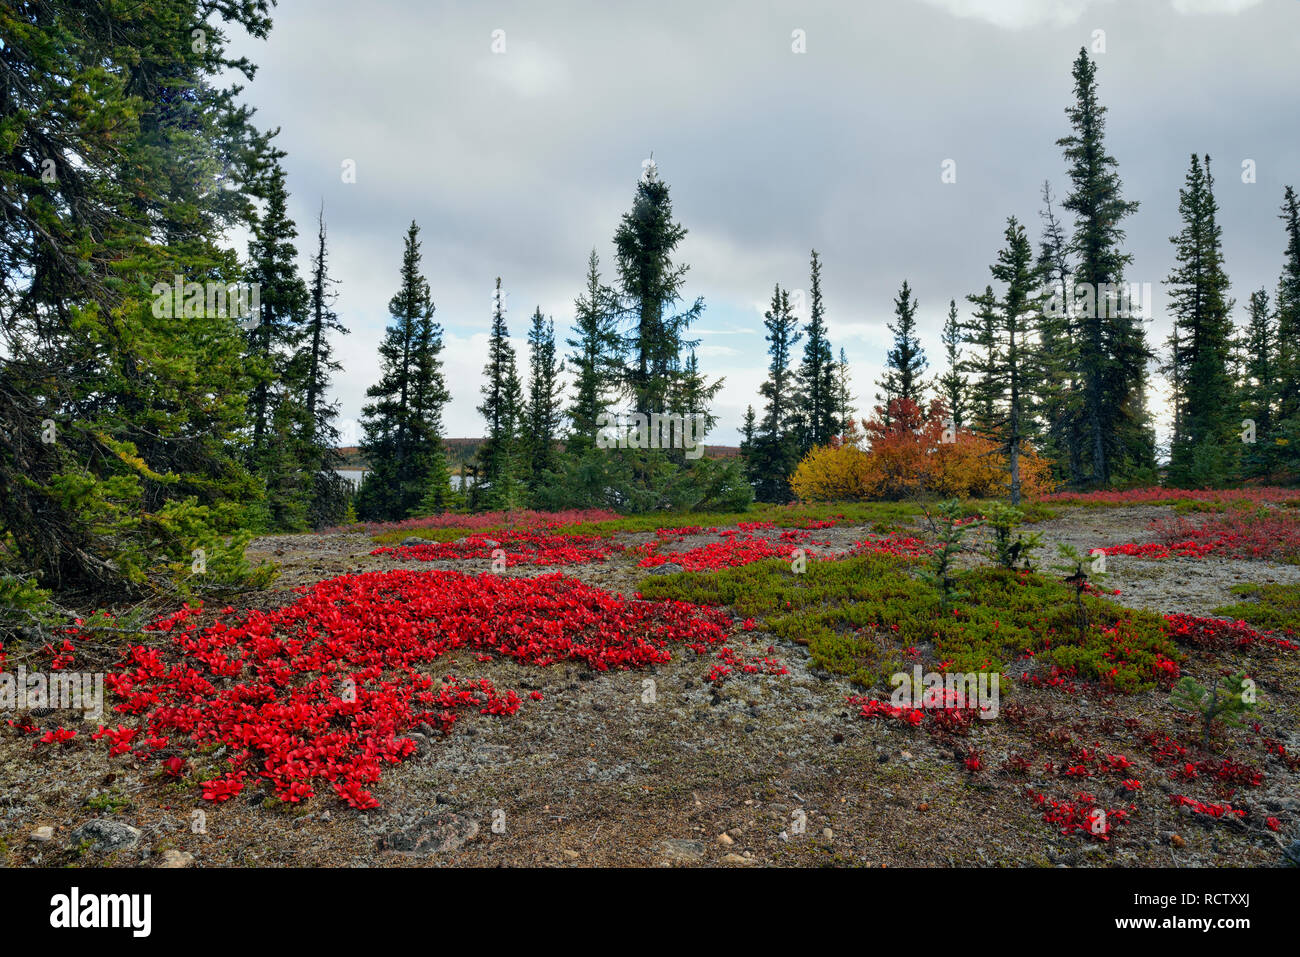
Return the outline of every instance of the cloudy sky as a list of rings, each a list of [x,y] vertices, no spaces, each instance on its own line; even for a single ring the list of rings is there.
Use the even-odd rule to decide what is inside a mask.
[[[481,435],[478,405],[494,278],[502,276],[512,333],[519,340],[536,305],[567,333],[591,248],[612,267],[612,237],[651,150],[688,234],[678,253],[691,266],[685,294],[704,296],[700,356],[705,372],[726,378],[712,442],[735,444],[741,418],[766,373],[762,315],[774,283],[806,289],[809,250],[819,250],[832,344],[847,349],[860,407],[870,403],[886,349],[893,297],[905,277],[919,298],[922,341],[938,366],[938,335],[948,302],[984,288],[1008,215],[1017,215],[1037,239],[1042,181],[1063,196],[1068,186],[1057,139],[1068,132],[1072,60],[1082,45],[1095,49],[1110,151],[1117,157],[1126,195],[1142,204],[1126,226],[1134,262],[1126,278],[1155,287],[1151,342],[1163,345],[1169,329],[1161,283],[1171,268],[1178,193],[1192,151],[1211,154],[1238,321],[1250,290],[1276,285],[1284,242],[1277,214],[1284,183],[1300,184],[1300,0],[875,0],[871,3],[660,1],[653,4],[404,0],[280,0],[269,41],[234,37],[233,50],[260,65],[245,94],[263,127],[280,127],[304,272],[317,209],[324,202],[341,315],[352,334],[341,339],[336,392],[344,422],[358,418],[397,283],[403,234],[412,218],[422,227],[424,267],[445,332],[449,436]],[[1253,161],[1255,183],[1242,182],[1244,162]],[[948,160],[955,164],[956,182],[941,181]]]

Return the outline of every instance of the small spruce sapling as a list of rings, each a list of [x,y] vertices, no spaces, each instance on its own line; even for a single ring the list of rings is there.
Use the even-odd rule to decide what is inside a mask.
[[[1226,727],[1239,727],[1243,724],[1241,716],[1256,709],[1255,683],[1243,672],[1222,678],[1216,675],[1208,689],[1189,676],[1183,676],[1171,692],[1170,702],[1173,707],[1197,715],[1202,725],[1202,741],[1204,750],[1209,751],[1214,724],[1217,720]]]
[[[984,523],[992,528],[994,537],[989,557],[1004,568],[1014,569],[1019,562],[1026,571],[1033,571],[1032,558],[1034,552],[1042,547],[1041,536],[1037,533],[1024,534],[1015,530],[1024,522],[1025,513],[1019,508],[995,501],[985,512]]]
[[[932,553],[930,567],[920,570],[919,577],[941,591],[941,613],[946,614],[957,600],[968,597],[968,593],[957,590],[953,566],[955,556],[962,551],[962,540],[969,529],[977,525],[978,521],[962,522],[962,508],[960,500],[954,499],[939,503],[936,509],[942,519],[937,526],[927,510],[927,518],[939,534],[940,547]]]
[[[1062,581],[1073,589],[1075,598],[1075,616],[1079,642],[1083,642],[1089,625],[1089,616],[1083,598],[1092,581],[1102,579],[1105,573],[1096,568],[1095,562],[1088,557],[1081,555],[1075,547],[1067,543],[1058,543],[1057,549],[1064,562],[1052,566],[1057,570],[1068,573]]]

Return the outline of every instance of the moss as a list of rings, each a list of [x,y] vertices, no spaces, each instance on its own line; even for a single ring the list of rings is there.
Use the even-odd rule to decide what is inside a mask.
[[[805,574],[793,575],[787,562],[772,560],[705,574],[684,573],[647,579],[640,588],[645,597],[729,606],[742,616],[761,619],[765,628],[782,639],[807,646],[817,666],[869,688],[918,662],[907,650],[914,649],[933,667],[944,661],[953,672],[1008,671],[1027,651],[1063,668],[1076,668],[1080,677],[1101,680],[1126,693],[1153,687],[1157,655],[1178,658],[1160,615],[1126,608],[1098,597],[1084,597],[1090,625],[1080,633],[1076,626],[1073,591],[1054,578],[984,566],[959,574],[959,588],[966,596],[949,615],[940,614],[940,592],[914,575],[917,560],[876,554],[810,564]]]
[[[113,813],[117,813],[132,807],[132,802],[126,797],[116,792],[103,794],[90,798],[86,801],[84,806],[89,809]]]
[[[1213,613],[1245,621],[1255,627],[1267,630],[1300,630],[1300,583],[1288,584],[1245,584],[1234,586],[1231,591],[1250,600],[1215,608]]]

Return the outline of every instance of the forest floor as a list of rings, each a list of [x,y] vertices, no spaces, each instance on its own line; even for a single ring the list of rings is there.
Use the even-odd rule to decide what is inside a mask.
[[[524,701],[515,715],[464,714],[448,735],[415,734],[418,750],[370,787],[380,807],[356,811],[326,790],[302,804],[285,804],[260,787],[220,804],[202,800],[194,784],[164,776],[156,764],[109,756],[106,743],[87,740],[94,724],[65,713],[40,717],[43,728],[65,725],[86,731],[68,745],[34,748],[30,736],[0,727],[0,861],[13,866],[766,866],[1279,866],[1300,841],[1300,769],[1289,763],[1300,750],[1300,652],[1279,647],[1207,651],[1183,648],[1182,672],[1206,681],[1215,668],[1248,669],[1260,688],[1259,728],[1227,729],[1206,754],[1163,688],[1118,695],[1092,682],[1014,685],[1014,719],[981,721],[961,736],[936,734],[899,720],[863,720],[849,697],[866,694],[889,701],[889,689],[862,687],[821,667],[805,645],[769,634],[761,621],[734,636],[733,647],[778,658],[786,674],[737,673],[723,683],[710,682],[711,660],[672,646],[670,661],[635,670],[596,671],[575,660],[543,667],[461,649],[438,659],[434,673],[489,679],[499,689],[516,689]],[[1121,605],[1162,613],[1207,616],[1235,600],[1234,584],[1300,584],[1300,565],[1211,555],[1154,559],[1109,555],[1105,587]],[[401,567],[420,572],[491,573],[488,558],[399,563],[362,532],[270,536],[254,541],[248,557],[281,565],[275,585],[242,607],[274,608],[296,600],[295,588],[339,576]],[[1063,541],[1083,550],[1150,540],[1149,523],[1173,515],[1168,506],[1056,507],[1054,516],[1031,525],[1049,547]],[[639,566],[640,550],[561,568],[515,565],[502,575],[562,574],[631,598],[657,570]],[[1069,737],[1101,754],[1121,753],[1134,763],[1122,773],[1068,777],[1042,760]],[[1127,818],[1106,841],[1043,819],[1056,800],[1064,822],[1087,806],[1128,807]],[[811,553],[843,551],[874,532],[870,524],[841,524],[812,533]],[[1206,770],[1226,758],[1260,772],[1258,784],[1223,784]],[[665,540],[664,554],[718,542],[717,533],[703,530]],[[1006,766],[1031,738],[1043,746],[1033,766],[1011,774]],[[890,534],[935,540],[924,518],[911,516]],[[1219,815],[1172,803],[1175,793],[1246,813]],[[613,533],[619,546],[647,546],[654,532]],[[1160,738],[1184,742],[1187,762],[1157,752]],[[963,759],[982,755],[977,773]],[[1281,744],[1281,757],[1259,743]],[[1121,782],[1140,780],[1140,794]]]

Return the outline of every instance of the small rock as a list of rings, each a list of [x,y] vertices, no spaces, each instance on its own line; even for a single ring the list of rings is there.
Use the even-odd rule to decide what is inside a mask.
[[[75,847],[86,841],[91,841],[90,850],[99,853],[110,853],[119,849],[131,847],[138,843],[142,832],[138,829],[122,822],[107,818],[102,818],[86,822],[72,832],[70,836],[71,844]]]
[[[1284,856],[1293,866],[1300,867],[1300,839],[1296,839],[1289,847],[1284,850]]]
[[[430,540],[417,536],[411,536],[404,539],[401,544],[405,547],[427,544]]]
[[[683,566],[670,562],[649,569],[649,574],[654,575],[664,575],[678,573],[684,571]]]
[[[486,547],[490,549],[494,549],[500,546],[500,542],[490,539],[483,539],[482,544]]]
[[[160,866],[164,868],[181,868],[189,866],[194,860],[193,854],[175,849],[168,849],[161,854],[162,862]]]
[[[825,839],[829,841],[833,840],[833,832],[831,828],[828,827],[823,829],[822,834]]]
[[[48,842],[53,839],[54,831],[51,826],[42,826],[37,828],[30,834],[29,839],[34,842],[43,843]]]
[[[580,853],[571,849],[562,849],[562,854],[567,858],[572,859],[576,859],[580,857]]]
[[[717,837],[718,841],[724,845],[729,846],[734,844],[734,839],[728,834],[724,832]]]
[[[705,848],[702,842],[678,839],[668,839],[661,842],[660,849],[662,855],[673,861],[688,862],[701,860],[705,853]]]
[[[743,865],[748,865],[754,863],[752,859],[733,853],[729,853],[722,858],[723,863]]]
[[[457,850],[479,833],[478,821],[457,814],[446,812],[434,812],[424,816],[407,827],[392,831],[380,839],[380,845],[382,849],[410,856],[421,856]]]

